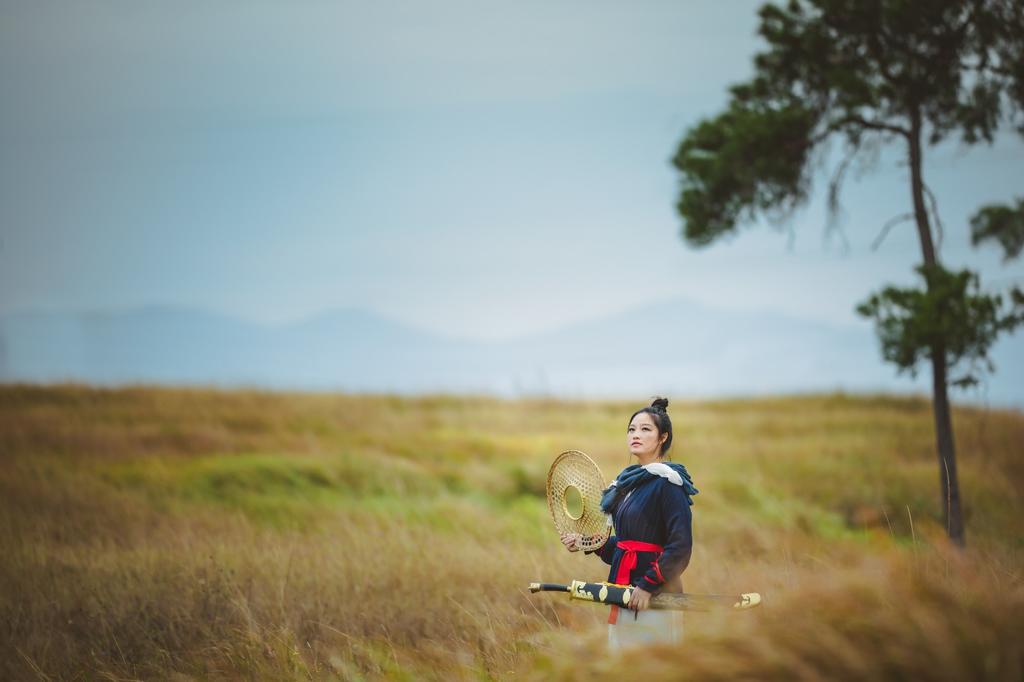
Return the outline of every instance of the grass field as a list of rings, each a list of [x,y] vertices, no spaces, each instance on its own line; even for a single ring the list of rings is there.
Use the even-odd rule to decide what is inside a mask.
[[[690,592],[760,591],[766,599],[761,610],[739,613],[687,614],[685,642],[676,649],[652,648],[615,659],[603,654],[603,611],[550,594],[528,595],[528,582],[605,578],[605,566],[595,559],[562,550],[543,500],[546,471],[559,451],[578,448],[591,454],[609,479],[626,464],[624,432],[629,414],[643,403],[293,394],[237,391],[0,386],[0,679],[624,679],[950,679],[1023,679],[1024,671],[1024,414],[964,408],[954,414],[969,547],[951,551],[944,540],[929,403],[917,398],[829,395],[707,402],[674,401],[669,410],[676,426],[675,459],[686,463],[701,491],[694,508],[695,552],[683,581]]]

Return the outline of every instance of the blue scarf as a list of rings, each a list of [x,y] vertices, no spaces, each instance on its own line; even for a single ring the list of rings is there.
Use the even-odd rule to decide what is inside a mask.
[[[601,508],[604,513],[611,514],[620,501],[632,490],[645,483],[662,476],[676,485],[681,485],[686,493],[689,504],[693,504],[691,497],[699,492],[693,484],[692,478],[686,469],[682,464],[671,462],[656,462],[646,467],[638,464],[627,466],[602,494]]]

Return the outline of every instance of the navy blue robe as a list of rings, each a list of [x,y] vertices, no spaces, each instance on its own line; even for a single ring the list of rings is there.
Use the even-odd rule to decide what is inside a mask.
[[[616,533],[596,553],[611,566],[608,581],[614,583],[624,551],[618,547],[619,539],[652,543],[662,546],[664,550],[660,557],[654,552],[639,552],[637,565],[631,572],[629,582],[655,595],[663,591],[682,592],[681,575],[690,561],[692,550],[692,517],[690,500],[683,488],[658,475],[635,489],[611,511]]]

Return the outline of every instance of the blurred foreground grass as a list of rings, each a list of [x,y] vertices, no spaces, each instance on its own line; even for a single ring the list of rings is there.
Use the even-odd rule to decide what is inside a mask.
[[[624,427],[636,403],[288,394],[237,391],[0,386],[0,679],[337,679],[620,678],[764,679],[1023,679],[1024,665],[1024,414],[963,408],[954,413],[969,545],[963,554],[947,548],[942,530],[929,404],[920,399],[836,395],[671,404],[676,433],[675,458],[686,463],[701,490],[694,507],[696,548],[683,582],[693,592],[761,591],[766,604],[753,613],[687,614],[685,644],[674,650],[653,648],[615,660],[603,654],[603,610],[524,590],[532,580],[604,579],[607,568],[596,559],[563,552],[543,501],[546,471],[555,455],[571,447],[590,453],[609,479],[625,464]]]

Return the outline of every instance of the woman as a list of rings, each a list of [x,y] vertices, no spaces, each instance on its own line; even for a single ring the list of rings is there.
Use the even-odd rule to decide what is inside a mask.
[[[618,607],[612,606],[609,618],[609,647],[614,650],[628,644],[646,642],[679,642],[682,636],[681,612],[648,610],[651,597],[663,591],[682,592],[681,574],[688,565],[692,551],[691,496],[698,492],[684,466],[664,460],[673,438],[671,421],[667,413],[668,399],[658,398],[632,415],[627,431],[629,454],[638,461],[626,467],[604,492],[601,504],[603,510],[612,516],[616,533],[596,553],[611,566],[608,582],[635,585],[629,605],[632,612],[620,613]],[[561,539],[569,551],[578,551],[579,536],[564,533]]]

